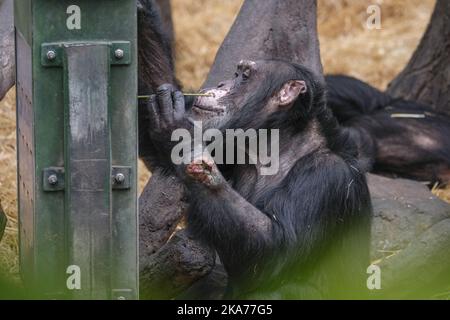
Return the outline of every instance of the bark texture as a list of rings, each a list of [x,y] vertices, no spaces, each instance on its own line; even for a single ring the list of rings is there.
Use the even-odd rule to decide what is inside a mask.
[[[418,47],[406,67],[390,84],[388,89],[388,93],[395,97],[400,97],[411,100],[415,100],[431,106],[435,110],[443,112],[450,115],[450,1],[446,0],[438,0],[426,31]]]
[[[317,29],[317,1],[291,0],[278,1],[274,0],[246,0],[229,32],[216,55],[215,61],[203,87],[211,87],[217,85],[220,81],[232,76],[239,61],[243,59],[255,60],[276,58],[298,63],[305,65],[318,74],[322,76],[322,67],[320,57],[320,50]]]

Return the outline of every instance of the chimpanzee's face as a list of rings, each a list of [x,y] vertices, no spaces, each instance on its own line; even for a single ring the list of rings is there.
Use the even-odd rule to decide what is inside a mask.
[[[252,110],[257,112],[263,111],[265,115],[278,111],[281,107],[290,107],[300,94],[306,92],[306,86],[305,81],[289,79],[289,64],[284,62],[263,60],[254,62],[255,61],[242,60],[238,65],[233,78],[220,83],[214,88],[209,88],[201,91],[211,96],[200,96],[194,101],[190,116],[197,120],[201,120],[210,123],[220,124],[224,122],[233,115],[241,111],[247,105],[253,105],[258,104],[258,110]],[[276,92],[265,92],[267,88],[271,86],[263,85],[269,83],[276,77],[282,78],[286,75],[286,80],[281,89]]]
[[[223,118],[235,112],[237,108],[245,103],[245,100],[251,92],[257,89],[254,85],[257,81],[257,67],[255,62],[242,60],[238,65],[233,78],[220,83],[214,88],[209,88],[202,90],[202,93],[208,94],[211,96],[200,96],[194,101],[192,109],[192,116],[199,120],[209,120]]]

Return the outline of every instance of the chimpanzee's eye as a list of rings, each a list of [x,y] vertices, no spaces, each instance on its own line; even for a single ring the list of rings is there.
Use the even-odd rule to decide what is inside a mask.
[[[239,75],[236,71],[234,75],[235,77],[236,79]]]

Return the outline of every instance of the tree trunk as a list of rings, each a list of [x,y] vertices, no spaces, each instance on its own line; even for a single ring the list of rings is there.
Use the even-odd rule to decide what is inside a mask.
[[[14,27],[13,10],[13,0],[0,0],[0,99],[1,101],[8,91],[15,83],[15,58],[14,60],[15,52]]]
[[[141,266],[140,275],[141,279],[140,286],[140,292],[141,298],[148,299],[169,299],[174,297],[181,293],[192,285],[199,279],[209,274],[214,265],[215,254],[212,250],[204,246],[196,240],[191,238],[184,230],[176,233],[164,246],[153,255],[140,262]]]
[[[450,115],[450,1],[446,0],[438,0],[435,7],[434,11],[427,29],[418,47],[406,67],[390,84],[388,88],[388,93],[393,96],[411,100],[415,100],[431,106],[435,110],[444,112]]]
[[[139,230],[140,234],[139,243],[139,252],[140,260],[144,261],[162,247],[169,239],[174,232],[184,213],[187,207],[187,203],[183,200],[184,194],[184,187],[177,177],[164,175],[160,170],[155,170],[152,174],[150,180],[144,189],[139,199]]]
[[[317,31],[317,1],[293,0],[285,0],[281,1],[273,0],[260,1],[256,0],[246,0],[242,6],[238,16],[221,46],[216,56],[215,61],[203,87],[211,87],[217,85],[220,81],[232,76],[239,61],[243,59],[255,60],[262,59],[278,58],[302,64],[308,67],[319,75],[322,75],[322,67],[320,57],[320,49]]]

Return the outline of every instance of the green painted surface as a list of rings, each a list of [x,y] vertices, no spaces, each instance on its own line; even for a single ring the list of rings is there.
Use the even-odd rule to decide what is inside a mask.
[[[111,140],[111,165],[116,166],[127,166],[132,168],[131,189],[112,191],[111,204],[111,241],[112,255],[107,267],[112,269],[109,297],[114,290],[131,289],[130,297],[136,298],[137,290],[137,108],[136,104],[137,88],[137,33],[135,0],[32,0],[17,0],[15,8],[16,27],[31,46],[32,52],[32,78],[31,85],[32,115],[31,124],[24,120],[18,130],[28,133],[28,144],[32,144],[32,160],[24,162],[31,156],[19,147],[19,158],[24,160],[21,166],[19,161],[19,176],[27,170],[26,166],[32,165],[34,178],[25,181],[26,188],[32,195],[32,200],[20,201],[21,225],[21,253],[22,269],[28,282],[34,281],[42,293],[51,296],[72,297],[66,287],[66,269],[70,263],[77,264],[69,258],[68,247],[70,247],[70,225],[66,208],[67,191],[49,192],[43,190],[42,176],[44,168],[65,166],[65,91],[64,79],[66,71],[64,67],[50,67],[42,65],[41,46],[45,43],[103,42],[126,41],[131,43],[131,65],[111,65],[109,77],[109,89],[111,93],[108,105]],[[76,5],[80,8],[81,18],[80,29],[68,30],[67,20],[71,15],[66,12],[70,5]],[[26,62],[18,60],[18,72],[26,72],[26,68],[20,68]],[[27,193],[19,190],[20,197]],[[18,90],[18,100],[22,98]],[[19,113],[18,123],[22,120]],[[18,79],[27,77],[18,75]],[[28,205],[33,207],[27,210]]]

